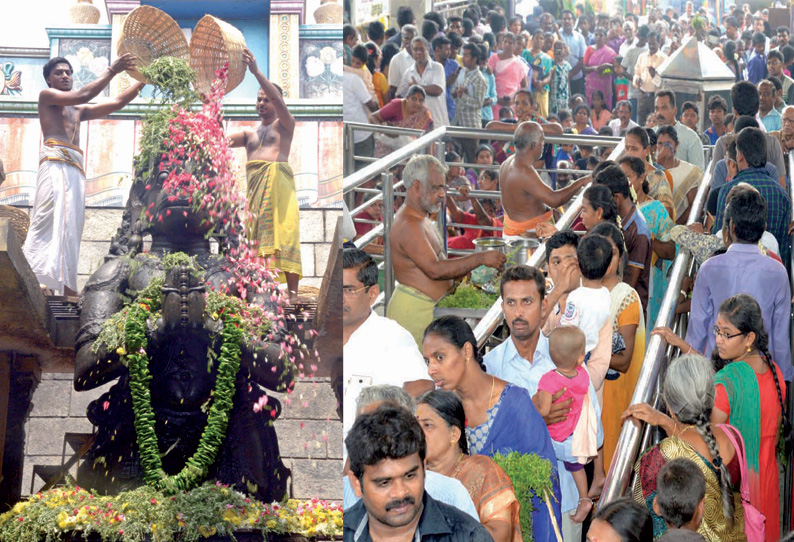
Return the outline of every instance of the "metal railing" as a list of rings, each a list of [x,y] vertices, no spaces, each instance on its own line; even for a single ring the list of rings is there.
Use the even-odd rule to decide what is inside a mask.
[[[782,502],[787,503],[791,503],[792,499],[792,492],[794,488],[792,481],[794,474],[794,458],[790,455],[784,471],[784,490],[782,498]],[[791,200],[794,201],[794,153],[789,153],[788,158],[788,180],[787,191]],[[791,529],[792,519],[792,511],[791,506],[784,506],[781,521],[781,525],[783,533],[787,532]],[[791,243],[791,248],[789,262],[789,275],[791,291],[794,292],[794,234],[788,239]],[[787,382],[787,412],[785,413],[790,419],[794,418],[794,390],[791,389],[791,382]],[[794,352],[794,304],[792,304],[790,326],[790,336],[792,352]]]
[[[635,460],[640,451],[643,425],[636,422],[623,423],[614,456],[609,468],[599,504],[599,508],[624,495],[628,489]],[[654,405],[654,394],[657,388],[662,365],[666,356],[666,343],[659,335],[653,335],[649,340],[641,369],[630,404],[645,403]],[[684,279],[690,272],[692,255],[686,250],[680,250],[673,262],[672,269],[656,322],[654,327],[665,326],[672,327],[679,293]],[[711,175],[707,169],[696,194],[687,221],[687,225],[697,222],[701,217],[710,185]]]
[[[389,133],[403,135],[418,135],[417,139],[382,158],[376,160],[359,170],[346,176],[343,181],[343,193],[354,221],[356,215],[377,201],[384,201],[383,223],[372,229],[354,242],[358,248],[364,248],[379,237],[383,236],[383,261],[378,265],[384,274],[384,288],[376,300],[375,305],[387,304],[395,287],[389,239],[393,218],[393,206],[394,190],[403,186],[402,181],[394,184],[394,175],[391,170],[416,154],[425,152],[429,148],[434,156],[445,163],[444,137],[469,138],[487,140],[512,141],[513,133],[499,132],[449,126],[437,128],[428,133],[379,125],[345,122],[343,133],[346,164],[353,164],[364,157],[354,156],[353,130],[363,130],[375,133]],[[601,136],[586,136],[566,134],[545,136],[545,143],[556,144],[560,143],[599,146],[615,147],[614,156],[622,152],[622,138]],[[447,252],[446,233],[446,210],[445,204],[439,213],[438,225],[443,241],[443,249]],[[372,196],[355,207],[353,195],[358,191]],[[362,187],[365,183],[379,177],[381,181],[381,190]],[[476,195],[494,197],[494,192],[473,191]],[[491,227],[463,224],[466,228],[481,229],[491,229]],[[575,173],[579,170],[539,170],[553,172]],[[581,208],[581,193],[572,207]],[[477,164],[453,163],[454,165],[481,166]],[[570,216],[568,225],[572,222],[576,214]],[[569,216],[567,211],[562,217]]]

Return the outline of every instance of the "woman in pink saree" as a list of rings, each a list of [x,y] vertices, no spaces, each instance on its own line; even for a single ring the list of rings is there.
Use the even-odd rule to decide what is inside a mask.
[[[613,59],[618,55],[606,45],[606,31],[602,28],[597,28],[594,33],[595,45],[588,47],[585,53],[582,70],[586,74],[585,85],[586,102],[592,106],[592,94],[594,90],[600,90],[604,97],[604,108],[612,111],[613,103],[612,89],[613,67]]]
[[[426,95],[424,89],[418,85],[411,85],[404,99],[395,98],[378,111],[371,115],[370,119],[372,123],[428,131],[433,128],[433,120],[430,111],[424,104]],[[380,134],[375,134],[376,147],[375,152],[375,157],[382,157],[404,146],[416,138],[412,135],[392,136]]]
[[[517,90],[528,87],[528,67],[520,56],[516,56],[515,52],[520,46],[514,34],[507,32],[502,39],[502,51],[490,57],[488,63],[494,73],[498,102],[493,107],[494,118],[498,119],[501,106],[511,106],[511,98]]]

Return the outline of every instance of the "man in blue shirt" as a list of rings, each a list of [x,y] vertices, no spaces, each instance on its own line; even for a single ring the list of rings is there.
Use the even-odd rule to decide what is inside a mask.
[[[752,45],[754,52],[747,64],[748,76],[749,81],[756,85],[768,75],[765,50],[766,46],[766,38],[762,32],[756,32],[753,36],[752,41]]]
[[[570,75],[570,95],[577,94],[584,94],[584,78],[582,70],[584,57],[587,46],[583,37],[579,32],[573,29],[574,21],[573,13],[569,10],[563,10],[562,15],[562,32],[559,34],[568,46],[569,54],[566,59],[572,68]]]
[[[719,95],[715,94],[709,100],[707,106],[710,120],[713,125],[703,133],[709,138],[711,145],[715,145],[718,139],[727,132],[724,122],[725,116],[728,111],[726,100]]]
[[[746,293],[754,297],[761,307],[765,328],[769,336],[769,351],[783,373],[785,380],[790,381],[794,375],[791,360],[789,317],[791,302],[791,292],[786,271],[782,264],[761,252],[758,243],[765,230],[767,211],[766,201],[756,189],[748,185],[742,185],[732,191],[726,212],[726,231],[730,244],[725,254],[711,257],[701,266],[696,279],[692,296],[690,318],[685,341],[694,349],[709,356],[717,343],[713,330],[721,303],[738,293]],[[746,129],[738,136],[753,137],[757,134],[745,134]]]
[[[458,62],[450,58],[451,52],[451,40],[445,36],[438,36],[432,40],[431,44],[433,49],[434,60],[444,67],[446,82],[446,101],[449,121],[454,119],[456,108],[456,103],[451,94],[451,90],[454,83],[457,78],[459,66]]]
[[[501,284],[502,308],[511,337],[485,355],[483,360],[488,373],[529,390],[531,397],[537,393],[539,380],[546,372],[556,369],[550,356],[548,340],[541,330],[544,319],[548,313],[546,308],[556,304],[567,285],[562,280],[555,286],[553,294],[545,298],[545,279],[538,269],[523,265],[509,267],[503,274]],[[573,512],[578,504],[578,493],[571,473],[566,469],[561,461],[572,461],[571,438],[562,443],[552,441],[557,458],[561,489],[562,531],[565,540],[581,540],[581,525],[571,521],[569,512]],[[551,410],[545,421],[549,425],[566,419],[572,400],[554,402],[562,395],[562,391],[554,395]],[[598,400],[591,383],[590,390],[591,400],[596,409],[596,418],[598,422],[598,446],[602,442],[603,434],[600,422],[601,414]],[[578,259],[563,263],[566,268],[578,270]]]

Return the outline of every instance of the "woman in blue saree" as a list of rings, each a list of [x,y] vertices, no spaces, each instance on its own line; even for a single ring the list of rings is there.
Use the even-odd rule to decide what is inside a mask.
[[[493,457],[497,453],[507,455],[512,452],[523,454],[535,454],[551,463],[553,495],[549,499],[557,527],[561,524],[561,498],[556,457],[545,422],[536,409],[527,390],[485,373],[477,352],[474,334],[468,324],[460,318],[447,316],[433,321],[425,330],[423,344],[424,357],[428,363],[428,373],[439,388],[456,393],[462,401],[467,421],[466,432],[470,453]],[[548,541],[557,539],[548,506],[544,500],[535,496],[533,500],[532,528],[534,540]]]

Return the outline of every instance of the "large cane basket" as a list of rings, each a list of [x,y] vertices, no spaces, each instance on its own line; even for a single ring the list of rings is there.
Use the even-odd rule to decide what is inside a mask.
[[[228,61],[229,69],[225,93],[229,93],[241,83],[245,75],[246,66],[243,61],[242,53],[246,46],[242,33],[235,27],[221,20],[210,15],[205,15],[198,23],[191,36],[190,45],[190,65],[197,73],[197,79],[194,86],[198,92],[205,93],[209,92],[211,84],[215,79],[215,70],[222,68]]]
[[[190,48],[183,32],[174,19],[164,12],[156,8],[144,5],[136,8],[129,13],[123,25],[117,49],[119,56],[130,52],[138,58],[138,67],[146,67],[156,59],[165,56],[170,56],[189,62]],[[142,74],[136,69],[127,71],[135,79],[141,82],[147,82]]]

